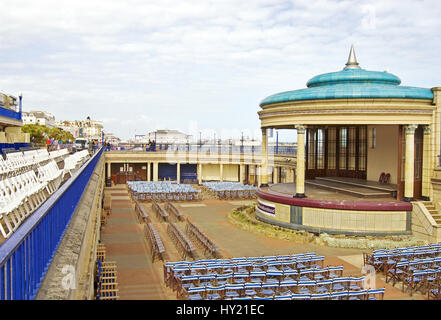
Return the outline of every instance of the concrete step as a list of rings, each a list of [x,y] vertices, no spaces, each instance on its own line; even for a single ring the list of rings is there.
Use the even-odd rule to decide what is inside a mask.
[[[348,185],[341,185],[335,182],[321,181],[315,181],[307,180],[304,184],[308,185],[327,190],[348,194],[356,197],[363,198],[386,198],[391,196],[391,194],[387,192],[382,192],[366,188],[359,187],[358,185],[356,189],[359,191],[354,190],[355,188]]]
[[[343,185],[347,185],[351,186],[364,188],[379,191],[386,192],[391,194],[397,191],[390,187],[384,187],[380,185],[374,185],[366,183],[357,182],[341,180],[337,178],[329,177],[316,177],[315,180],[330,181],[328,182],[338,183]]]

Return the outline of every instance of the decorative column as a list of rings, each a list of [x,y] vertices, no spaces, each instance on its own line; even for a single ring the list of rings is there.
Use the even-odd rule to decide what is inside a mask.
[[[199,171],[198,182],[199,185],[202,185],[202,164],[200,163],[199,162],[198,167]]]
[[[431,146],[431,129],[428,125],[423,127],[423,161],[422,166],[423,164],[422,171],[422,199],[426,201],[430,201],[430,189],[431,167],[431,161],[432,157]]]
[[[296,177],[295,181],[296,187],[296,191],[295,198],[302,198],[306,197],[304,190],[305,178],[305,137],[306,127],[303,125],[296,125],[295,127],[297,131],[297,145],[296,168]]]
[[[414,187],[414,138],[415,132],[417,125],[412,124],[405,127],[405,136],[406,134],[405,143],[406,143],[405,150],[405,163],[404,168],[405,172],[404,177],[405,175],[404,199],[403,200],[408,202],[413,201]]]
[[[177,168],[177,182],[180,183],[180,164],[179,162],[176,164]]]
[[[261,169],[261,181],[260,187],[268,187],[268,163],[267,136],[267,130],[266,128],[262,128],[262,148],[261,152],[262,156]]]
[[[221,163],[219,164],[220,168],[220,181],[223,181],[223,164]]]
[[[255,186],[259,186],[260,178],[260,172],[261,174],[260,166],[254,166],[254,170],[255,174],[254,173]]]
[[[147,181],[151,181],[151,164],[149,163],[147,163]]]
[[[273,168],[273,184],[275,184],[279,183],[279,168],[275,166]]]
[[[111,179],[109,178],[111,178],[111,164],[109,161],[107,164],[107,178]]]
[[[158,162],[153,162],[153,181],[158,181]]]
[[[244,165],[240,164],[239,167],[239,182],[243,184],[245,179],[245,170]]]

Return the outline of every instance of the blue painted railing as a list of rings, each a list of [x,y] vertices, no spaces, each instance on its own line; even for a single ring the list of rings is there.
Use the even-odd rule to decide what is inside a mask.
[[[0,300],[31,300],[35,298],[43,280],[73,215],[85,189],[102,154],[103,149],[101,149],[91,158],[44,203],[0,246]]]
[[[6,108],[0,107],[0,116],[1,116],[18,120],[21,120],[22,118],[22,113],[19,111],[17,112],[13,110]]]

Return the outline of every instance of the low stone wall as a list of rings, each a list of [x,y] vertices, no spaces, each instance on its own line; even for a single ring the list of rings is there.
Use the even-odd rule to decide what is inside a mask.
[[[412,221],[412,232],[415,237],[425,240],[432,243],[436,243],[441,241],[441,228],[435,221],[422,202],[413,202]]]
[[[356,236],[379,236],[402,235],[411,235],[411,211],[394,210],[351,210],[331,208],[326,208],[326,203],[324,203],[322,208],[316,208],[286,204],[272,201],[266,199],[258,198],[258,207],[256,213],[256,217],[264,222],[274,224],[286,228],[297,230],[303,230],[314,233],[319,233],[338,234]]]
[[[69,225],[61,242],[38,293],[36,299],[39,300],[85,300],[94,298],[94,274],[96,258],[96,249],[100,235],[99,231],[100,225],[100,215],[102,208],[102,198],[104,187],[104,157],[102,157],[97,164],[94,172],[91,177]]]

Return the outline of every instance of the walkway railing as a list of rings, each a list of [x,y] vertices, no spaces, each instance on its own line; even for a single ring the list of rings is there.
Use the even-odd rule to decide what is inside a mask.
[[[246,146],[224,145],[212,145],[170,144],[157,144],[155,148],[151,150],[147,150],[147,148],[140,145],[128,145],[121,147],[120,151],[129,151],[164,152],[181,152],[208,153],[212,154],[217,153],[223,154],[230,153],[261,153],[261,146]],[[268,146],[268,153],[273,154],[277,154],[296,155],[296,147],[288,146]],[[114,146],[111,150],[115,150]]]
[[[100,149],[38,209],[20,226],[8,240],[0,246],[0,300],[31,300],[35,298],[42,282],[74,213],[85,189],[104,150]]]

